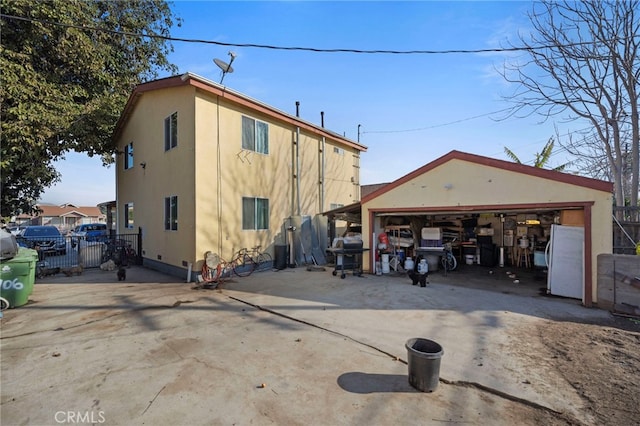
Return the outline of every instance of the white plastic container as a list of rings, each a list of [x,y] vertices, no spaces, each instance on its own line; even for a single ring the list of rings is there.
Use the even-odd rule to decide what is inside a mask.
[[[406,271],[413,270],[415,265],[415,264],[412,258],[410,257],[409,257],[405,260],[404,264],[404,268]]]
[[[475,255],[465,255],[465,261],[467,265],[472,265],[474,263]]]
[[[382,272],[383,274],[387,274],[390,273],[389,254],[383,254],[381,255],[382,267]]]
[[[426,259],[421,259],[419,264],[418,265],[418,273],[420,274],[424,274],[428,273],[429,267]]]

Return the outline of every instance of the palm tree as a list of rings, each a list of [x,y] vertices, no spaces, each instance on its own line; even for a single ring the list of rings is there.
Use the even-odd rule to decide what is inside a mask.
[[[544,168],[549,161],[552,153],[555,142],[552,136],[543,148],[541,153],[536,153],[534,162],[533,166],[539,168]],[[509,149],[510,148],[505,147],[504,150],[507,156],[513,161],[519,164],[523,164],[521,161],[514,152]],[[561,172],[572,163],[565,163],[550,170],[559,171]]]

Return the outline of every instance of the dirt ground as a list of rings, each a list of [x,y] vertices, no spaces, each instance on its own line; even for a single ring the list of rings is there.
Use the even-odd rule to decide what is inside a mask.
[[[526,327],[513,331],[511,349],[532,364],[542,365],[559,375],[572,385],[583,400],[587,411],[586,416],[592,418],[592,425],[640,425],[640,320],[626,317],[612,317],[610,322],[599,324],[586,324],[558,321],[546,321],[541,325]],[[545,422],[550,421],[554,424],[581,424],[574,419],[564,416],[549,416],[549,413],[540,413]],[[524,416],[531,415],[528,409],[520,413]],[[532,377],[531,384],[535,386],[535,381]]]

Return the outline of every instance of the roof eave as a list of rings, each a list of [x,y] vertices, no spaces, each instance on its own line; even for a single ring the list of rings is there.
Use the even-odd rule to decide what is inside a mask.
[[[286,113],[212,81],[192,73],[188,72],[183,74],[140,84],[133,91],[117,123],[112,137],[115,142],[120,136],[124,126],[140,97],[146,92],[161,89],[190,85],[213,95],[221,97],[273,117],[320,136],[332,139],[361,152],[367,152],[367,147],[331,131]]]
[[[437,159],[405,175],[385,186],[363,197],[361,201],[363,204],[431,170],[454,159],[497,168],[514,172],[538,177],[558,182],[565,183],[588,188],[605,192],[613,192],[613,183],[586,177],[569,174],[557,171],[540,168],[502,160],[491,158],[469,153],[453,150]]]

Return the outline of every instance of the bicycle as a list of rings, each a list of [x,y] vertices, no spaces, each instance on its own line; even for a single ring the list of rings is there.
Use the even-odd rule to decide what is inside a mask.
[[[133,249],[130,242],[120,239],[115,240],[109,240],[105,242],[106,247],[102,255],[102,263],[112,260],[117,266],[129,266],[137,262],[137,253]]]
[[[256,270],[259,271],[270,269],[272,265],[272,258],[270,254],[266,252],[260,252],[261,244],[252,248],[251,255],[253,259],[256,266]]]
[[[267,252],[260,252],[261,245],[259,245],[254,247],[250,250],[246,248],[242,248],[237,251],[234,257],[230,262],[231,265],[235,274],[240,277],[245,277],[251,275],[254,271],[268,269],[272,263],[272,257]]]
[[[444,244],[443,255],[441,259],[441,263],[444,269],[446,275],[448,271],[454,271],[457,267],[457,261],[455,257],[452,252],[452,244],[455,240],[455,239],[450,242]]]
[[[232,269],[235,274],[240,277],[246,277],[250,275],[255,270],[256,266],[254,261],[252,257],[246,248],[241,248],[236,252],[234,256],[230,262]]]

